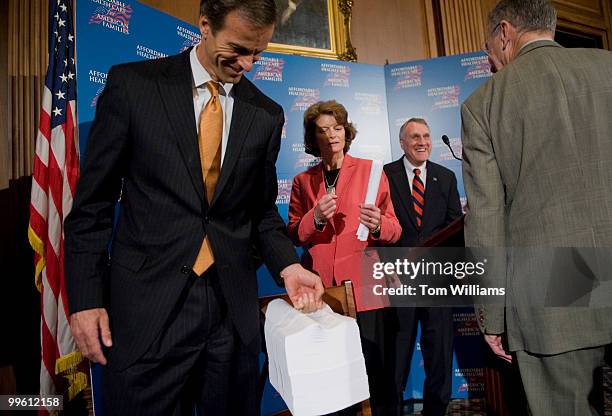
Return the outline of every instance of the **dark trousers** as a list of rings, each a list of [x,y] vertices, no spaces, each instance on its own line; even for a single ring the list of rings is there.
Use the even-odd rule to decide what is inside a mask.
[[[149,416],[186,415],[192,416],[194,407],[199,415],[259,415],[257,396],[257,356],[246,350],[234,332],[218,282],[218,277],[214,267],[201,277],[191,275],[181,296],[162,331],[144,355],[123,371],[114,371],[106,367],[103,371],[104,414],[109,415]],[[239,403],[229,397],[234,386],[240,393]]]
[[[533,354],[522,350],[515,353],[529,407],[529,416],[545,416],[549,415],[564,416],[585,415],[583,416],[609,414],[603,407],[603,392],[600,387],[602,378],[598,371],[611,360],[606,361],[606,346],[602,346],[566,352],[554,355],[545,355]]]
[[[397,329],[395,341],[395,387],[396,399],[398,408],[396,414],[400,414],[403,400],[403,393],[410,370],[418,323],[421,322],[421,333],[420,344],[424,362],[425,378],[423,390],[423,416],[444,416],[451,396],[452,376],[453,336],[452,308],[433,307],[408,308],[400,307],[395,308],[397,321]]]
[[[392,356],[389,355],[392,340],[389,336],[386,326],[390,309],[379,309],[369,311],[359,312],[357,318],[360,330],[362,346],[366,367],[370,392],[370,404],[373,416],[386,416],[390,414],[394,401],[394,378]]]
[[[394,375],[392,358],[389,354],[392,340],[385,326],[390,309],[378,309],[369,311],[358,312],[357,317],[368,380],[370,394],[369,398],[372,416],[393,416],[394,404]],[[327,416],[356,416],[361,409],[361,402],[346,409],[326,415]]]

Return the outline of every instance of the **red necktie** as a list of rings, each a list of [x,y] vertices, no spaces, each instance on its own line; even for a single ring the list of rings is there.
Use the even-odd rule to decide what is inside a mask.
[[[412,171],[415,173],[413,181],[412,186],[412,192],[413,206],[416,216],[417,227],[421,227],[422,219],[424,211],[424,207],[425,203],[424,199],[425,191],[424,185],[419,175],[421,173],[420,169],[416,168]]]

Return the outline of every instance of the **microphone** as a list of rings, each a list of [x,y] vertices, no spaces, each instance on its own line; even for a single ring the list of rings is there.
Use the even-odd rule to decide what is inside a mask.
[[[447,135],[442,135],[442,140],[450,150],[453,157],[458,160],[462,162],[462,158],[457,157],[454,152],[453,149],[450,144],[450,141]]]

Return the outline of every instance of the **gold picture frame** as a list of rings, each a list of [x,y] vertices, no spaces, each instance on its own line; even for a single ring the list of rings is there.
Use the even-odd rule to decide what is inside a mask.
[[[268,47],[267,51],[331,59],[338,59],[346,61],[357,61],[357,55],[350,38],[350,30],[353,0],[276,0],[279,11],[279,21],[271,42]]]

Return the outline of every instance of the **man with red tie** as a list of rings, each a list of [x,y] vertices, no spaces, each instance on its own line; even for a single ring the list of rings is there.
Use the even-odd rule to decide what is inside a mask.
[[[404,157],[383,167],[389,181],[392,200],[397,217],[402,227],[402,234],[395,246],[406,247],[416,247],[424,240],[437,232],[462,215],[456,177],[452,171],[428,160],[431,153],[431,143],[430,130],[426,120],[419,118],[410,118],[400,129],[400,145],[404,152]],[[426,378],[424,383],[423,398],[424,404],[423,415],[444,415],[450,399],[452,372],[452,354],[453,338],[452,309],[441,307],[421,307],[415,308],[399,307],[395,309],[397,316],[397,331],[394,336],[395,376],[397,403],[396,414],[401,415],[404,388],[406,383],[416,336],[417,322],[421,322],[421,348],[424,360]]]

